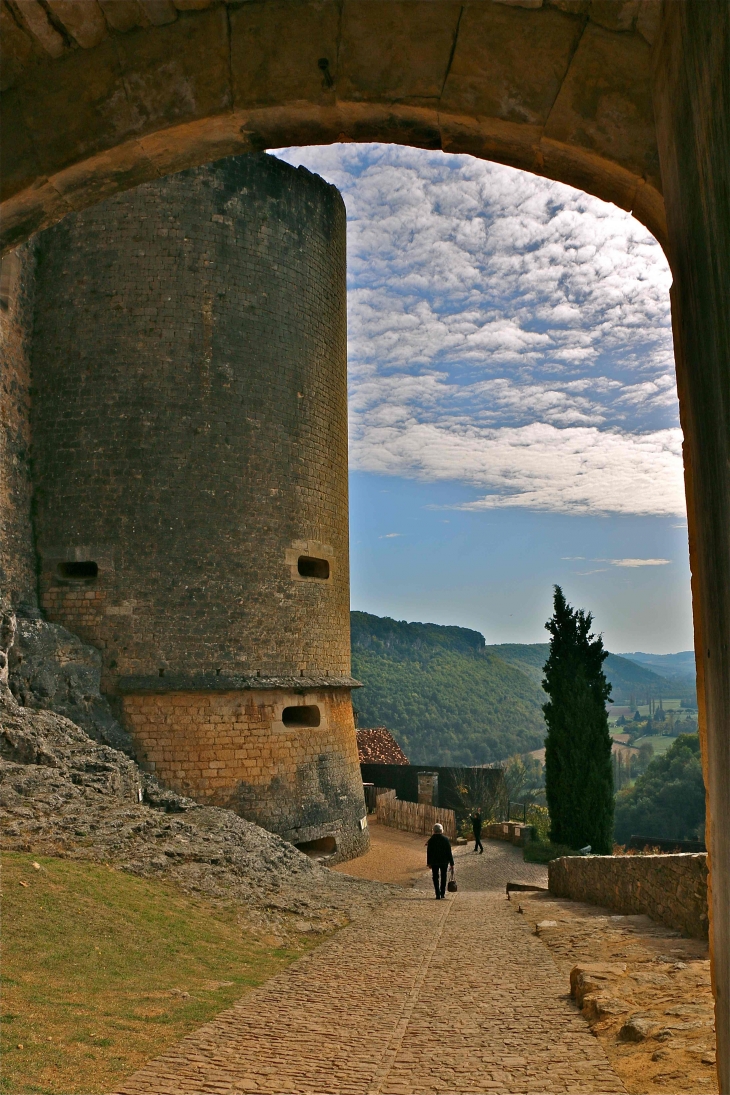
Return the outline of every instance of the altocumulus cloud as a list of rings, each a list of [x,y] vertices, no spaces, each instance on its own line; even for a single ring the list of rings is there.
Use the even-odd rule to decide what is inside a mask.
[[[276,152],[280,157],[318,172],[341,188],[348,210],[351,457],[353,468],[428,480],[452,480],[472,485],[482,496],[460,508],[482,509],[509,505],[561,512],[684,515],[681,451],[669,318],[669,269],[658,243],[628,213],[560,184],[469,157],[388,146],[335,145]]]

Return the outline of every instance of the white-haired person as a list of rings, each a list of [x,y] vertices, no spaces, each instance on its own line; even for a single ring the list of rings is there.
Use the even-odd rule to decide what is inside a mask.
[[[438,823],[433,826],[433,834],[427,842],[427,865],[431,868],[436,899],[445,899],[448,869],[454,867],[454,861],[450,842],[444,834],[442,825]]]

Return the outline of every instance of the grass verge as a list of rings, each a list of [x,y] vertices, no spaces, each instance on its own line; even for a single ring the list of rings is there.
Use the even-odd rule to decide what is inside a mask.
[[[236,907],[214,905],[161,881],[142,879],[108,867],[86,862],[8,853],[2,856],[3,975],[0,1091],[9,1095],[89,1095],[112,1090],[119,1081],[294,960],[313,944],[305,941],[285,949],[255,940]]]

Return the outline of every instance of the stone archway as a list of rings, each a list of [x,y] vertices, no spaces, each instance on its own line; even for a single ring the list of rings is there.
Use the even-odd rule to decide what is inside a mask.
[[[665,230],[651,96],[651,47],[658,29],[658,0],[480,0],[463,4],[448,0],[266,0],[225,4],[217,0],[101,0],[51,0],[44,8],[35,0],[12,1],[3,7],[6,84],[3,135],[3,214],[5,244],[10,246],[72,211],[152,178],[233,154],[291,144],[328,143],[336,140],[393,142],[474,154],[564,181],[631,211],[663,242]]]
[[[631,211],[666,247],[674,275],[673,316],[685,453],[701,728],[709,803],[708,838],[712,867],[712,940],[721,1092],[730,1092],[730,463],[730,3],[722,0],[514,0],[230,0],[5,0],[1,9],[3,40],[3,241],[7,250],[77,209],[147,180],[235,153],[287,145],[346,141],[382,141],[471,153],[566,182]]]

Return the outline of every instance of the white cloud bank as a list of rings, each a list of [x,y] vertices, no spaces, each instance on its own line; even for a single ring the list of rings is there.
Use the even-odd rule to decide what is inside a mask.
[[[670,564],[672,560],[661,558],[627,558],[623,559],[615,559],[609,560],[614,566],[631,568],[647,566],[661,566]]]
[[[480,509],[508,506],[578,513],[684,515],[681,449],[669,319],[669,271],[663,253],[651,235],[626,212],[563,185],[470,157],[388,146],[336,145],[280,151],[280,157],[318,172],[341,188],[348,209],[351,465],[357,469],[428,480],[455,480],[485,491],[485,495],[461,508]]]
[[[660,431],[647,435],[632,435],[586,427],[557,428],[551,424],[535,423],[525,427],[482,430],[469,423],[448,430],[435,423],[398,423],[393,426],[364,427],[352,440],[353,465],[364,470],[385,474],[409,475],[426,480],[460,480],[488,491],[483,498],[454,507],[470,511],[507,506],[566,512],[671,515],[681,511],[684,504],[681,462],[681,437],[679,429]]]

